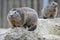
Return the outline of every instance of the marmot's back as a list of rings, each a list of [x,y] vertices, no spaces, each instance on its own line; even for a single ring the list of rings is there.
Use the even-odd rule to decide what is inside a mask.
[[[22,7],[20,10],[22,11],[23,14],[24,14],[24,16],[26,19],[25,20],[28,23],[28,25],[34,24],[37,20],[38,16],[37,16],[37,12],[35,10],[32,9],[27,7]],[[27,17],[27,18],[26,18]]]

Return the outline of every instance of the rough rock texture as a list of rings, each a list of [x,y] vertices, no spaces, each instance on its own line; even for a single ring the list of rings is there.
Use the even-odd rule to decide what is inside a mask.
[[[38,26],[36,30],[38,30],[42,33],[39,34],[43,33],[41,34],[49,34],[60,35],[60,19],[58,18],[54,18],[56,19],[38,19],[38,25],[36,26]]]
[[[4,40],[38,40],[36,34],[35,36],[34,32],[30,32],[25,29],[21,27],[16,27],[18,28],[14,28],[10,30],[7,32]]]
[[[37,29],[34,31],[27,31],[26,29],[19,27],[15,28],[11,29],[13,28],[2,30],[0,30],[1,34],[0,32],[0,40],[60,40],[60,19],[38,19]],[[2,32],[1,33],[1,31],[2,31]],[[3,31],[4,31],[4,32],[3,33]]]
[[[37,30],[36,28],[35,33],[39,33],[38,34],[39,39],[41,37],[46,39],[46,40],[50,39],[48,40],[56,40],[54,39],[59,40],[60,40],[60,18],[57,18],[53,19],[38,19]]]

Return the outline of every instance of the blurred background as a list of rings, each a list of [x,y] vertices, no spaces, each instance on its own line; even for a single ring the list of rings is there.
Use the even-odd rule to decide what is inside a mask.
[[[41,9],[45,7],[52,1],[53,1],[57,2],[59,6],[58,5],[59,9],[58,7],[58,12],[57,17],[60,17],[60,11],[59,13],[60,9],[60,0],[0,0],[0,28],[8,28],[9,26],[8,22],[7,21],[7,15],[10,9],[11,10],[13,8],[28,7],[35,9],[38,13],[40,19],[41,13]]]

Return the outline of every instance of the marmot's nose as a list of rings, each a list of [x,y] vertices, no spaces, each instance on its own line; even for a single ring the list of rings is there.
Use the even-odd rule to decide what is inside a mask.
[[[10,16],[13,17],[13,15]]]

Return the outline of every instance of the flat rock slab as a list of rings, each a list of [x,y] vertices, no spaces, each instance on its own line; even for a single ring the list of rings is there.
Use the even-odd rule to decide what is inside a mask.
[[[38,32],[38,30],[43,34],[51,34],[56,35],[60,35],[60,18],[55,18],[57,19],[38,19],[38,23],[36,31],[37,30]]]
[[[32,31],[30,32],[23,28],[18,28],[10,29],[12,28],[6,29],[0,29],[0,40],[60,40],[60,19],[58,18],[56,19],[38,19],[38,22],[37,27],[35,31]]]
[[[38,19],[37,30],[36,28],[35,33],[38,33],[38,36],[44,38],[52,40],[56,40],[54,39],[60,40],[60,18],[56,18],[54,19]]]

